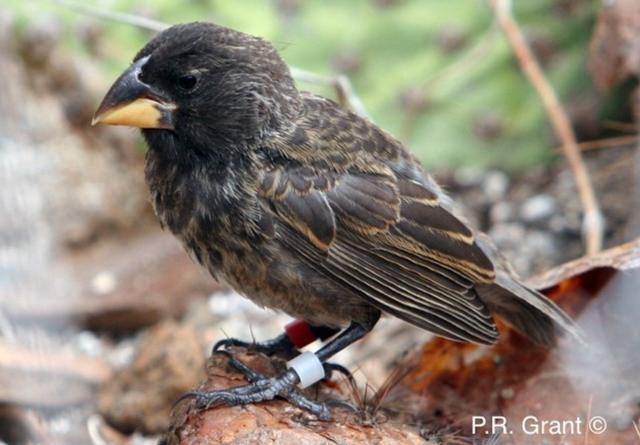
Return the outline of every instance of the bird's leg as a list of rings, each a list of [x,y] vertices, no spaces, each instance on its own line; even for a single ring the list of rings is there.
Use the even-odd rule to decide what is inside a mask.
[[[206,409],[224,404],[234,406],[272,400],[277,397],[285,399],[295,406],[308,411],[312,413],[322,420],[329,420],[331,415],[327,404],[309,400],[296,386],[301,382],[301,378],[293,368],[289,368],[288,370],[276,377],[266,377],[252,370],[243,363],[226,352],[222,352],[230,357],[230,365],[244,374],[250,380],[250,384],[224,390],[206,391],[193,391],[182,396],[179,401],[188,398],[193,398],[197,409]],[[329,358],[361,338],[369,332],[373,325],[366,328],[353,321],[350,326],[344,330],[315,353],[318,360],[324,365]],[[324,369],[337,369],[330,365]]]
[[[269,355],[280,355],[286,358],[291,358],[299,353],[298,349],[303,347],[317,339],[325,340],[331,337],[337,333],[339,329],[323,326],[314,326],[302,320],[296,320],[285,326],[285,332],[274,338],[265,341],[257,342],[250,342],[232,338],[222,339],[215,344],[212,351],[214,353],[229,347],[242,347],[248,350],[259,352]]]

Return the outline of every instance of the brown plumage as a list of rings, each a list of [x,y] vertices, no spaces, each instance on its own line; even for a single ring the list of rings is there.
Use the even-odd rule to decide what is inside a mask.
[[[207,268],[215,278],[225,282],[260,305],[285,312],[319,326],[342,327],[354,323],[369,331],[383,312],[453,340],[492,344],[499,336],[491,313],[496,313],[534,341],[545,346],[553,343],[555,325],[576,334],[573,323],[557,306],[541,294],[519,283],[486,237],[477,234],[453,213],[447,197],[400,142],[363,117],[341,108],[332,101],[296,89],[288,69],[272,46],[264,40],[208,23],[173,26],[153,39],[136,57],[133,66],[115,83],[97,114],[97,120],[124,124],[122,118],[105,117],[109,111],[141,99],[153,101],[148,120],[135,117],[148,143],[146,176],[155,209],[162,225],[173,232],[198,262]]]

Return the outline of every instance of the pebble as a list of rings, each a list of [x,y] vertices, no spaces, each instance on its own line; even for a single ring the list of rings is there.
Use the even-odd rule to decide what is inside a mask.
[[[458,169],[454,172],[454,180],[457,185],[461,187],[473,187],[481,185],[482,182],[486,175],[485,171],[477,167],[471,166],[465,166]]]
[[[110,364],[116,369],[121,369],[132,362],[136,352],[138,342],[132,338],[128,338],[121,341],[113,348],[107,351],[105,357]]]
[[[504,172],[498,171],[491,171],[487,173],[482,185],[483,192],[489,202],[496,202],[504,198],[508,190],[510,184],[509,177]]]
[[[501,223],[493,226],[488,233],[491,239],[495,242],[498,247],[504,249],[520,243],[525,238],[526,232],[525,228],[521,224],[513,223]]]
[[[513,388],[505,388],[501,390],[501,397],[506,400],[512,399],[514,397],[515,393]]]
[[[105,295],[110,293],[114,291],[118,284],[117,280],[114,274],[108,271],[102,271],[95,275],[91,281],[90,286],[93,292],[100,295]]]
[[[96,334],[90,331],[82,331],[77,334],[75,338],[75,342],[79,350],[88,355],[94,357],[101,357],[104,353],[104,349],[101,341],[96,335]]]
[[[527,199],[522,205],[520,209],[520,217],[527,223],[538,223],[549,219],[557,212],[558,206],[555,198],[547,194],[539,194]]]
[[[498,248],[507,258],[518,273],[524,276],[530,275],[532,268],[541,261],[553,264],[558,256],[559,250],[556,237],[542,230],[534,230],[525,228],[522,224],[513,222],[502,222],[494,225],[490,230],[488,234],[495,243]]]
[[[523,244],[524,248],[533,253],[534,257],[539,255],[549,257],[553,257],[557,251],[553,236],[544,231],[536,230],[532,230],[527,233],[525,242]]]
[[[501,223],[506,222],[513,219],[514,213],[514,209],[512,204],[506,201],[500,201],[491,207],[490,212],[490,219],[493,224]]]

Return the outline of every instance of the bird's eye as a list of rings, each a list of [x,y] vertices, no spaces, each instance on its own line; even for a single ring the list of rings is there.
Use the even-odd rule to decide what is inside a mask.
[[[187,91],[193,90],[197,84],[198,80],[197,76],[193,74],[187,74],[189,75],[185,75],[178,78],[178,85],[183,89]]]

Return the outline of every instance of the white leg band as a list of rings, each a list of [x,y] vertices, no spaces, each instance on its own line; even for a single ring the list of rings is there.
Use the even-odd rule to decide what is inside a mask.
[[[288,367],[294,370],[300,379],[299,387],[304,388],[308,387],[321,380],[325,377],[324,367],[314,352],[306,351],[286,363]]]

